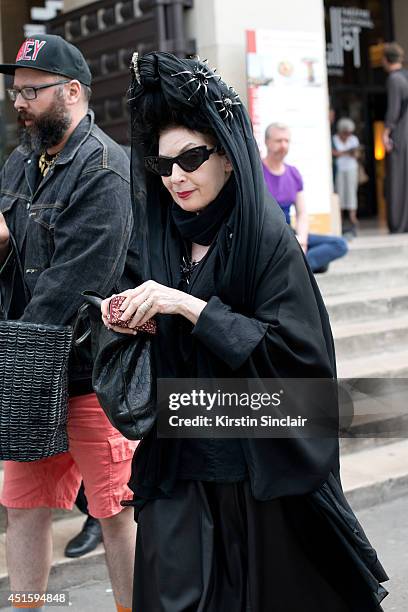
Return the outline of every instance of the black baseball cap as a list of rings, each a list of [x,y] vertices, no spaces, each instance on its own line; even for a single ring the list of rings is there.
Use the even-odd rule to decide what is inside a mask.
[[[89,67],[84,57],[79,49],[61,37],[56,35],[46,34],[30,36],[25,40],[18,51],[15,63],[9,64],[0,64],[0,73],[14,75],[16,68],[26,68],[40,70],[45,72],[58,74],[72,79],[76,79],[86,86],[90,86],[92,78]]]

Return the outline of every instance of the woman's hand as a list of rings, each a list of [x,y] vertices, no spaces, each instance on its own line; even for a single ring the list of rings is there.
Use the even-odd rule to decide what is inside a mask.
[[[102,302],[102,318],[105,325],[115,331],[122,333],[137,333],[134,327],[143,325],[145,323],[156,314],[166,314],[171,315],[178,314],[183,316],[194,324],[196,323],[202,311],[206,305],[206,302],[186,293],[160,284],[154,281],[149,280],[134,289],[130,289],[123,292],[119,295],[127,297],[121,306],[122,315],[121,321],[130,321],[128,329],[110,325],[108,317],[109,313],[109,304],[111,297]]]

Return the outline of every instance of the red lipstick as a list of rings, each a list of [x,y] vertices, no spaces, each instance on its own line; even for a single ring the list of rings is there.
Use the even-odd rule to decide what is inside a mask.
[[[191,190],[189,191],[177,192],[176,194],[178,198],[184,199],[188,198],[193,192],[195,190]]]

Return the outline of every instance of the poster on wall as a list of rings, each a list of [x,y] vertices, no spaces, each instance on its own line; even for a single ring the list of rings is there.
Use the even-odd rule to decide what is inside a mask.
[[[296,166],[303,176],[306,201],[312,231],[330,232],[331,185],[330,166],[330,134],[328,122],[328,102],[326,78],[324,41],[314,32],[262,30],[248,30],[246,34],[247,38],[247,70],[249,111],[254,128],[254,132],[262,157],[266,154],[264,139],[265,128],[272,122],[279,122],[288,125],[291,131],[291,144],[287,162]]]

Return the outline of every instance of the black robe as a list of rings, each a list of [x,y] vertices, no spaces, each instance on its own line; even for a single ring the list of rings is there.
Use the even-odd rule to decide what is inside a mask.
[[[343,494],[338,475],[338,444],[335,438],[319,438],[216,440],[226,473],[234,474],[236,445],[241,444],[249,474],[249,483],[219,484],[208,479],[206,469],[194,475],[195,485],[178,477],[185,468],[181,463],[186,440],[157,438],[155,427],[140,444],[134,457],[131,482],[139,521],[134,590],[134,610],[192,610],[214,612],[225,609],[262,611],[296,612],[301,605],[304,612],[380,612],[379,603],[387,593],[378,582],[388,579]],[[159,377],[227,378],[278,377],[331,377],[333,373],[333,347],[326,314],[315,282],[296,240],[274,202],[265,216],[259,262],[259,280],[254,316],[235,312],[215,294],[208,294],[220,281],[228,254],[232,225],[225,223],[215,244],[188,291],[208,302],[195,327],[178,317],[159,317],[159,333],[155,340],[155,363]],[[173,234],[172,252],[177,262],[167,283],[178,286],[182,246],[168,217],[169,234]],[[210,440],[188,440],[189,454],[196,452],[215,461],[217,450]],[[164,267],[159,265],[153,279],[164,283]],[[235,542],[226,558],[222,552],[229,541]]]
[[[256,269],[254,306],[252,312],[238,312],[231,306],[228,296],[220,296],[234,232],[234,213],[221,229],[210,255],[189,287],[189,292],[208,302],[195,326],[176,316],[158,316],[158,334],[153,342],[157,378],[332,378],[335,374],[334,351],[328,318],[315,280],[306,263],[299,245],[286,223],[284,217],[276,203],[270,200],[265,211]],[[324,482],[330,472],[338,474],[338,441],[335,437],[322,438],[260,439],[241,439],[254,496],[261,501],[285,495],[295,495],[314,490]],[[132,487],[136,494],[149,497],[170,493],[177,478],[181,441],[157,438],[155,428],[140,444],[135,457]],[[150,244],[155,245],[151,260],[153,281],[177,288],[179,284],[183,244],[167,210],[166,229],[162,237],[158,235],[160,226],[154,219],[150,227]],[[156,213],[158,209],[153,206],[149,209]],[[163,243],[163,251],[156,247]]]

